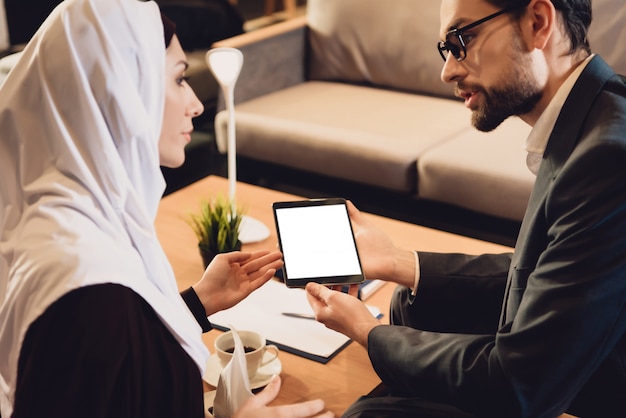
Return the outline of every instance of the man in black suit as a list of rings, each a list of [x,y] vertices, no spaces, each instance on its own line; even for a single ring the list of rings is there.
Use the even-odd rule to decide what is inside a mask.
[[[527,141],[528,165],[537,177],[513,254],[484,255],[438,254],[397,249],[386,235],[369,224],[353,206],[351,212],[366,276],[400,283],[392,301],[390,326],[379,324],[356,298],[310,283],[306,290],[319,321],[365,346],[389,396],[360,398],[344,416],[479,417],[556,417],[565,412],[582,417],[626,416],[626,172],[626,83],[598,56],[591,54],[586,35],[591,19],[591,0],[442,0],[439,51],[444,61],[442,81],[455,84],[457,94],[472,112],[472,122],[478,130],[490,131],[510,116],[518,116],[534,127]]]

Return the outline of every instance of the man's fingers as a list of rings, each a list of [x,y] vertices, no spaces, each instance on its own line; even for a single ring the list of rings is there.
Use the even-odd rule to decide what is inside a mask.
[[[358,297],[359,289],[359,284],[351,284],[349,287],[348,294],[354,297]]]
[[[306,292],[305,293],[308,301],[311,306],[316,314],[321,309],[326,305],[322,301],[319,296],[319,291],[318,287],[321,287],[317,284],[310,281],[305,288]]]
[[[347,200],[346,204],[348,211],[349,217],[358,223],[360,221],[361,217],[361,213],[351,201]]]
[[[347,200],[346,203],[348,210],[348,211],[350,215],[357,214],[357,216],[360,212],[353,203],[349,200]]]
[[[310,282],[306,285],[305,289],[308,293],[316,299],[325,303],[327,295],[327,293],[332,291],[326,287],[314,282]]]

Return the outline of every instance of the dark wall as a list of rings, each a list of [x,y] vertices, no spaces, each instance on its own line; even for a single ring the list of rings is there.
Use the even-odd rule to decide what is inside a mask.
[[[4,0],[9,33],[9,38],[12,45],[22,44],[28,42],[32,36],[54,8],[62,0]]]
[[[243,20],[237,8],[231,6],[227,0],[156,0],[162,9],[177,25],[177,33],[183,47],[188,50],[203,48],[208,48],[214,42],[243,32]],[[27,43],[52,10],[59,4],[62,0],[4,0],[9,33],[10,45],[17,45]]]
[[[243,33],[243,19],[237,8],[232,6],[227,0],[156,0],[162,11],[177,25],[176,32],[182,46],[185,50],[208,49],[216,41]]]

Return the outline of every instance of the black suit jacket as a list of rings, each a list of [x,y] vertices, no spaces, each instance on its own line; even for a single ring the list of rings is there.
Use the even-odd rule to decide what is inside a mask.
[[[579,416],[626,416],[626,186],[626,83],[597,55],[585,68],[564,104],[549,140],[513,254],[489,255],[478,257],[449,254],[420,253],[421,278],[417,300],[409,309],[422,310],[419,315],[430,316],[422,330],[406,327],[378,326],[369,335],[369,354],[375,369],[383,381],[396,392],[408,396],[419,396],[455,405],[483,416],[555,417],[566,411]],[[438,317],[447,317],[442,323],[436,323]]]

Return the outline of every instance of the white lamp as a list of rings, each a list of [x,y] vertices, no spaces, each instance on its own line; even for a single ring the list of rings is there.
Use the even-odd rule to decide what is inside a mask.
[[[236,191],[236,150],[235,127],[234,94],[234,88],[240,72],[243,62],[243,55],[240,50],[233,48],[221,47],[208,50],[206,57],[206,61],[209,68],[219,84],[224,95],[227,113],[228,113],[227,136],[228,147],[227,152],[228,165],[229,197],[231,201],[235,205]],[[269,230],[263,223],[246,215],[242,219],[240,230],[240,239],[243,244],[248,243],[257,242],[266,239],[270,234]]]

